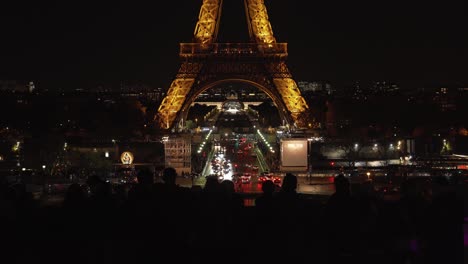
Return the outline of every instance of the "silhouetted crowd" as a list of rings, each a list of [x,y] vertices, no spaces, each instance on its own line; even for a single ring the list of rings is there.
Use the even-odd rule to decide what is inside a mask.
[[[322,202],[299,193],[296,189],[298,184],[296,176],[289,173],[285,176],[280,191],[270,180],[262,183],[262,193],[255,198],[255,206],[245,206],[244,197],[235,190],[235,184],[228,180],[220,182],[216,177],[207,177],[205,186],[183,187],[176,184],[177,172],[172,168],[167,168],[163,171],[162,182],[155,182],[152,173],[146,170],[138,171],[137,183],[127,190],[123,184],[114,186],[96,176],[90,176],[85,185],[74,184],[70,185],[60,206],[44,206],[29,193],[22,184],[1,186],[0,213],[3,259],[12,258],[2,263],[182,263],[186,261],[192,263],[240,263],[245,262],[268,263],[381,263],[385,264],[432,263],[464,264],[463,226],[466,209],[464,202],[465,184],[452,184],[446,177],[437,177],[428,186],[417,179],[409,179],[401,185],[401,198],[397,200],[385,200],[375,193],[372,182],[365,182],[352,189],[348,178],[340,175],[334,178],[335,193]]]

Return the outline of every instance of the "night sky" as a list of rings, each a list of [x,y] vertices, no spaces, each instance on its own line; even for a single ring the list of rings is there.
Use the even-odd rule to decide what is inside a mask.
[[[60,88],[92,87],[97,84],[116,84],[123,80],[143,82],[161,87],[169,86],[179,67],[178,51],[180,42],[190,42],[202,0],[164,1],[144,1],[140,0],[124,1],[26,1],[16,0],[0,3],[0,79],[36,80],[40,85],[53,89]],[[337,87],[353,81],[391,80],[406,88],[441,85],[468,86],[468,24],[464,2],[438,1],[427,1],[419,3],[412,1],[375,1],[371,2],[349,1],[341,4],[337,1],[265,0],[277,42],[289,42],[289,55],[288,64],[296,81],[328,80]],[[246,41],[248,34],[242,0],[225,0],[219,38],[220,42]]]

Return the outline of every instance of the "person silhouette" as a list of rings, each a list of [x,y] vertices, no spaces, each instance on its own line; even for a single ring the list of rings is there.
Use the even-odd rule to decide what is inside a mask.
[[[267,180],[262,183],[262,194],[255,199],[256,226],[256,244],[260,252],[268,252],[271,248],[271,243],[276,237],[275,226],[277,224],[274,220],[276,215],[276,211],[274,207],[274,195],[276,187],[274,183],[270,180]],[[263,254],[261,261],[266,262],[274,261],[277,255],[271,254]]]
[[[223,180],[221,183],[221,187],[222,191],[224,194],[227,204],[233,209],[235,214],[241,214],[240,209],[241,211],[244,206],[244,201],[242,197],[235,190],[235,184],[230,180]]]
[[[275,191],[276,186],[275,185],[271,180],[267,180],[262,183],[262,194],[255,199],[255,207],[263,212],[266,212],[262,210],[272,210],[273,204],[273,195]]]
[[[133,185],[131,189],[129,191],[128,195],[131,202],[141,203],[145,203],[149,202],[152,198],[152,192],[154,181],[153,175],[151,171],[148,169],[143,169],[137,172],[137,183]]]
[[[176,186],[177,172],[173,167],[168,167],[163,170],[162,178],[165,185],[170,186]]]
[[[432,183],[433,198],[431,203],[427,209],[426,216],[427,223],[423,233],[424,240],[426,245],[425,250],[425,263],[449,263],[460,264],[464,263],[464,239],[463,235],[464,213],[464,207],[462,198],[457,195],[453,185],[449,184],[448,179],[444,176],[439,176],[434,179]]]
[[[275,195],[274,200],[274,204],[277,209],[286,216],[291,216],[296,214],[300,210],[303,205],[303,201],[302,196],[297,193],[297,187],[298,183],[297,176],[291,173],[287,173],[283,179],[283,183],[279,192]]]
[[[282,228],[277,231],[276,236],[281,241],[286,241],[283,247],[284,251],[281,257],[282,261],[290,261],[295,262],[300,260],[304,251],[302,249],[305,243],[304,240],[305,239],[303,229],[305,226],[305,202],[302,195],[297,192],[297,185],[298,183],[297,176],[291,173],[286,173],[280,191],[274,195],[273,204],[274,210],[276,214],[276,221],[282,223]]]
[[[72,210],[81,210],[85,207],[86,201],[86,195],[82,186],[76,183],[72,183],[68,188],[64,198],[63,205],[66,208]]]
[[[186,250],[188,246],[187,236],[190,232],[191,225],[187,225],[187,220],[190,219],[192,211],[192,194],[190,189],[177,184],[177,178],[178,174],[175,168],[171,167],[167,167],[163,169],[162,176],[162,183],[155,184],[154,195],[154,217],[160,227],[155,234],[158,238],[159,247],[163,252],[164,255],[171,255],[177,252],[177,250]],[[172,247],[174,245],[178,245],[177,249]]]
[[[350,184],[348,179],[343,174],[339,174],[334,179],[335,192],[330,196],[325,205],[324,212],[324,218],[325,234],[328,239],[327,243],[328,255],[330,263],[339,263],[343,261],[349,261],[353,260],[353,254],[356,254],[357,250],[354,246],[357,246],[353,239],[356,239],[357,228],[356,209],[355,203],[351,193]],[[346,219],[346,223],[342,222]]]

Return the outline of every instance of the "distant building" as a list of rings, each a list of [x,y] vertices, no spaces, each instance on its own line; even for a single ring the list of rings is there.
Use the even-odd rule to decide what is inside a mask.
[[[120,96],[125,97],[145,98],[149,100],[156,101],[160,101],[164,98],[165,94],[165,90],[161,88],[153,88],[148,85],[139,83],[130,83],[122,82],[120,86]]]
[[[264,92],[255,87],[247,85],[240,86],[235,84],[229,84],[225,86],[217,86],[209,89],[200,94],[195,101],[225,101],[223,100],[233,99],[233,96],[240,100],[264,100],[270,98]]]
[[[191,162],[191,135],[184,135],[171,137],[167,137],[164,141],[165,161],[165,167],[171,167],[175,168],[178,174],[185,173],[190,173],[192,169]]]
[[[398,92],[400,89],[400,87],[395,83],[394,83],[387,81],[374,81],[372,84],[372,92],[375,93],[381,94],[394,93]]]
[[[353,99],[360,100],[367,100],[368,96],[368,94],[365,90],[360,82],[361,81],[355,81],[348,90],[349,90],[348,93],[350,93]]]
[[[30,91],[31,86],[30,85],[32,84],[34,88],[34,84],[32,82],[21,81],[15,80],[0,80],[0,92],[5,92],[16,93],[14,92],[22,93]]]
[[[300,90],[305,93],[309,92],[316,93],[322,93],[330,95],[334,93],[335,91],[331,84],[329,82],[323,81],[315,81],[311,82],[303,81],[299,81],[297,84]]]
[[[452,111],[456,111],[457,109],[456,99],[458,94],[456,89],[449,89],[445,87],[444,87],[437,89],[434,95],[433,99],[435,103],[439,106],[440,111],[445,112]]]

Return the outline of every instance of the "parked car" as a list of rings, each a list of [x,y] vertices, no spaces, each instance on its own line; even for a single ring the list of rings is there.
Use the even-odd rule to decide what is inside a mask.
[[[262,183],[266,181],[267,180],[265,176],[258,176],[258,183]]]
[[[282,182],[280,177],[273,177],[272,180],[274,184],[280,185],[281,183]]]
[[[247,177],[243,175],[242,177],[241,175],[241,183],[246,184],[250,183],[251,182],[251,178],[249,177]]]

